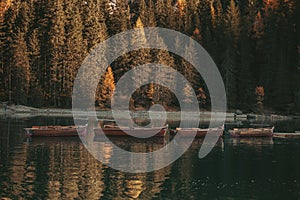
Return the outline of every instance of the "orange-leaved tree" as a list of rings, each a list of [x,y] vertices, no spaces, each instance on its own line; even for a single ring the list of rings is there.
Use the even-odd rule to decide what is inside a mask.
[[[257,86],[255,89],[256,98],[257,102],[257,106],[260,112],[262,113],[263,109],[263,104],[265,92],[264,94],[264,87],[262,86]]]
[[[102,78],[99,85],[98,84],[96,100],[101,108],[106,108],[111,106],[111,103],[110,105],[112,95],[115,89],[115,85],[113,73],[112,69],[109,65],[105,74]]]

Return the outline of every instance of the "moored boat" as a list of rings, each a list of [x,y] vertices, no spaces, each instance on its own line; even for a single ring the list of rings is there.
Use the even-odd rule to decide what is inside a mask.
[[[83,125],[85,126],[33,126],[30,128],[24,128],[25,132],[27,137],[33,137],[31,136],[37,137],[35,136],[42,137],[60,137],[75,136],[82,135],[86,134],[87,129],[87,125]]]
[[[229,130],[230,135],[233,137],[271,137],[273,135],[274,127],[270,128],[234,128],[233,130]]]
[[[199,128],[176,128],[176,135],[178,135],[182,137],[190,137],[194,135],[195,135],[195,137],[205,137],[207,133],[212,134],[219,134],[217,135],[222,136],[224,129],[224,124],[223,126],[215,128],[209,128],[205,129]],[[195,134],[196,131],[196,135]]]
[[[273,137],[278,138],[300,138],[300,132],[297,132],[293,133],[273,133]]]
[[[125,136],[146,137],[154,137],[152,136],[159,137],[164,137],[167,132],[168,128],[168,126],[158,127],[149,128],[145,127],[130,127],[122,126],[108,125],[104,125],[106,126],[94,128],[95,137],[96,136],[103,136],[104,134],[107,136]]]

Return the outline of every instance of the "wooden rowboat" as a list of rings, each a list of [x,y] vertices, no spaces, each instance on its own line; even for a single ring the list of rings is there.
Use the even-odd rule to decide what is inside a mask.
[[[197,128],[176,128],[176,135],[180,135],[182,137],[190,137],[194,135],[199,138],[204,137],[206,136],[208,132],[211,134],[219,134],[217,135],[222,136],[224,129],[224,124],[223,126],[216,128],[209,128],[205,129]],[[197,132],[196,135],[195,134],[195,130]]]
[[[87,125],[83,126],[33,126],[30,128],[24,128],[27,137],[33,137],[31,136],[37,137],[35,136],[42,137],[60,137],[75,136],[81,135],[87,134],[86,133],[87,129]]]
[[[273,135],[274,127],[270,128],[236,128],[232,130],[229,130],[230,135],[233,137],[271,137]]]
[[[167,132],[168,128],[168,126],[161,127],[147,128],[127,127],[123,126],[105,125],[106,126],[99,128],[101,127],[94,128],[95,137],[96,136],[103,136],[104,134],[107,136],[125,136],[146,137],[150,137],[154,136],[158,137],[164,137]],[[157,133],[154,135],[153,134],[153,133]]]
[[[273,137],[278,138],[300,138],[300,132],[297,132],[293,133],[273,133]]]

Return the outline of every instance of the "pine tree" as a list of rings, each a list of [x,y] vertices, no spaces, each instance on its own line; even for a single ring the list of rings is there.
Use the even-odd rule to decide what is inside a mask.
[[[130,63],[133,68],[138,66],[141,65],[146,64],[150,62],[150,50],[148,49],[140,49],[136,51],[133,51],[130,53],[131,59]],[[133,46],[137,46],[141,48],[145,46],[147,44],[147,40],[145,36],[144,30],[142,29],[144,26],[140,18],[138,18],[134,26],[136,30],[135,34],[132,36],[131,41],[131,45]],[[142,83],[143,82],[148,80],[150,75],[150,70],[149,68],[145,68],[141,71],[142,70],[136,70],[134,74],[133,81],[135,81],[137,85],[136,86],[136,87]],[[146,92],[147,88],[143,87],[138,89],[135,96],[135,100],[139,101],[142,99],[146,98]]]
[[[123,32],[131,28],[130,19],[131,21],[131,15],[129,6],[124,2],[126,1],[121,1],[116,4],[116,10],[114,10],[114,12],[107,15],[106,18],[106,24],[109,25],[107,28],[108,35],[111,36],[116,34],[120,32]]]
[[[15,1],[6,11],[4,15],[2,27],[2,43],[1,50],[3,54],[2,61],[2,75],[4,94],[9,103],[21,103],[26,104],[27,102],[28,87],[29,85],[27,81],[29,77],[27,73],[30,70],[28,60],[28,53],[26,45],[26,32],[28,28],[28,24],[29,20],[27,15],[29,11],[26,3],[22,3],[19,1]],[[22,18],[24,24],[19,23]]]
[[[155,6],[152,0],[149,0],[148,13],[148,17],[147,21],[148,19],[147,26],[150,27],[156,27],[157,22],[156,24],[155,11]]]
[[[83,38],[87,44],[87,48],[86,51],[88,52],[96,45],[107,38],[107,28],[106,28],[104,15],[103,15],[94,1],[88,1],[90,2],[85,2],[82,6],[81,17],[82,15],[82,24],[84,25],[83,32]]]
[[[255,18],[256,13],[256,9],[255,5],[253,1],[249,1],[245,11],[245,12],[249,14],[243,16],[242,20],[243,28],[241,29],[240,42],[240,64],[237,77],[238,83],[238,97],[239,107],[245,109],[250,109],[254,104],[254,100],[253,89],[255,86],[255,80],[253,77],[253,71],[252,66],[256,65],[252,62],[255,60],[253,52],[254,52],[255,48],[253,45],[254,43],[252,40],[251,33],[253,33],[253,22]]]
[[[147,27],[148,26],[147,22],[148,22],[147,10],[147,6],[145,0],[140,0],[139,2],[138,11],[138,15],[137,15],[139,18],[143,23],[143,25]]]
[[[76,74],[84,59],[87,54],[87,45],[83,38],[83,26],[81,18],[80,13],[79,7],[76,5],[80,2],[76,0],[71,0],[66,4],[66,8],[65,12],[66,16],[65,33],[65,46],[64,50],[65,54],[64,55],[65,57],[63,63],[63,70],[62,77],[63,79],[61,87],[61,91],[62,91],[60,95],[66,99],[67,106],[71,106],[71,99],[72,89]]]
[[[27,46],[28,46],[29,59],[30,63],[30,73],[31,75],[29,92],[30,96],[28,101],[29,105],[34,105],[38,107],[42,105],[44,103],[44,99],[42,85],[43,85],[40,80],[40,77],[42,77],[41,71],[40,68],[41,68],[40,63],[40,44],[39,35],[39,31],[36,27],[36,29],[33,29],[29,35]]]
[[[147,91],[147,95],[148,99],[152,102],[153,105],[155,98],[155,85],[154,87],[155,84],[154,83],[150,83]]]
[[[25,34],[19,28],[13,38],[13,42],[10,47],[12,51],[12,65],[13,69],[10,73],[14,72],[14,76],[11,76],[11,77],[12,101],[18,104],[27,104],[28,92],[30,80],[30,69],[28,53],[25,38]]]
[[[50,20],[52,25],[49,32],[49,46],[51,54],[50,65],[50,76],[51,74],[50,85],[51,85],[49,93],[54,106],[60,106],[61,101],[60,96],[63,92],[63,84],[65,83],[66,73],[67,73],[64,65],[64,61],[65,35],[65,23],[66,21],[63,9],[62,0],[53,0],[53,9],[52,13],[53,13],[52,17]]]
[[[160,86],[162,85],[154,84],[154,99],[155,103],[159,102],[166,105],[170,105],[173,103],[172,100],[175,96],[169,91],[171,90],[175,91],[176,87],[176,82],[173,80],[176,80],[176,77],[172,76],[174,75],[169,72],[171,71],[163,71],[159,70],[161,71],[156,71],[154,75],[157,81],[159,80],[169,85],[169,88],[164,87]],[[157,63],[171,68],[175,68],[174,59],[170,54],[170,53],[164,50],[152,50],[151,54],[155,56],[151,59],[153,63]],[[164,49],[166,49],[163,39],[158,36],[157,40],[159,45]]]
[[[184,89],[183,90],[184,97],[183,102],[186,104],[191,104],[193,102],[192,99],[193,93],[192,89],[193,91],[192,87],[188,86],[190,85],[185,85]]]
[[[34,11],[35,13],[35,20],[34,18],[35,24],[39,24],[34,28],[38,28],[38,32],[39,46],[40,56],[37,75],[40,85],[42,89],[43,95],[45,102],[47,102],[47,105],[53,105],[53,102],[51,100],[51,95],[50,93],[51,89],[51,85],[49,84],[51,81],[51,64],[50,66],[51,58],[51,48],[49,42],[50,41],[49,36],[50,29],[51,25],[51,21],[53,8],[53,2],[50,2],[46,0],[36,0],[35,5]]]
[[[294,10],[288,2],[280,2],[278,7],[276,16],[277,16],[278,31],[277,40],[278,47],[274,53],[276,53],[277,62],[274,69],[274,76],[276,81],[273,81],[272,87],[273,89],[273,94],[275,98],[272,102],[273,106],[277,104],[279,109],[283,109],[287,112],[290,112],[293,106],[294,81],[289,79],[293,76],[296,70],[292,63],[297,63],[297,44],[295,43],[296,33],[294,29],[294,24],[296,23],[294,20],[295,18],[293,14]]]
[[[174,8],[172,4],[172,0],[157,0],[156,3],[156,11],[155,15],[157,20],[157,26],[166,28],[175,29],[175,26],[178,22],[175,21],[176,19],[174,15]]]
[[[263,23],[262,21],[263,27],[262,36],[259,38],[258,43],[259,48],[257,53],[260,54],[259,60],[258,64],[260,65],[258,70],[259,78],[258,84],[262,85],[266,91],[265,100],[265,105],[268,106],[272,103],[275,98],[273,88],[273,80],[272,80],[275,75],[275,70],[278,65],[278,59],[277,52],[280,47],[278,43],[278,35],[277,37],[278,30],[277,15],[276,17],[277,11],[276,12],[277,6],[273,8],[273,0],[268,1],[264,1],[263,9],[264,13],[262,17]]]
[[[4,69],[5,61],[5,57],[4,59],[5,52],[6,40],[5,42],[6,37],[5,28],[5,24],[0,18],[0,100],[4,101],[5,99],[5,67]],[[2,17],[4,17],[3,15]]]
[[[236,4],[234,0],[230,0],[230,3],[227,8],[226,19],[225,17],[226,27],[226,39],[227,43],[224,55],[222,66],[223,67],[225,71],[224,75],[227,98],[229,107],[233,107],[237,105],[238,96],[237,95],[238,92],[237,87],[237,78],[238,68],[237,70],[238,63],[238,59],[237,61],[238,56],[237,52],[240,33],[240,13],[239,8]]]

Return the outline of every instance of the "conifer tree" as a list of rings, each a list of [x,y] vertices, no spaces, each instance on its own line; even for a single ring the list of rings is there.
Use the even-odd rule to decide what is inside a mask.
[[[3,33],[3,46],[1,47],[3,55],[2,64],[3,81],[4,95],[6,96],[6,100],[10,103],[27,103],[27,86],[26,81],[28,77],[26,73],[29,66],[27,64],[28,58],[26,44],[26,40],[24,30],[25,24],[16,23],[21,20],[19,19],[25,18],[24,21],[28,21],[27,15],[28,11],[26,8],[26,4],[23,4],[19,1],[15,1],[6,11],[4,15],[2,27]],[[20,77],[22,72],[24,72],[24,77]],[[25,84],[21,86],[17,84]],[[19,12],[21,8],[22,12]]]
[[[12,101],[18,104],[27,104],[28,92],[30,80],[30,69],[28,53],[25,39],[25,35],[21,29],[18,29],[16,33],[13,38],[13,42],[10,47],[12,51],[12,63],[13,70],[12,70],[14,74],[11,78],[11,83]]]
[[[140,18],[138,18],[134,26],[136,30],[135,34],[132,36],[131,41],[131,45],[135,46],[136,45],[142,49],[137,50],[130,53],[130,59],[131,59],[130,63],[133,68],[140,65],[146,64],[150,62],[150,50],[141,48],[147,44],[147,40],[145,36],[144,30],[142,28],[144,27],[143,23]],[[137,81],[137,85],[144,81],[148,81],[150,73],[150,69],[146,68],[142,70],[144,71],[138,71],[136,70],[134,75],[133,80]],[[143,87],[143,88],[138,89],[136,94],[137,94],[135,98],[137,98],[142,99],[146,97],[146,91],[147,89]]]
[[[154,87],[154,96],[155,101],[158,101],[166,105],[172,103],[172,101],[171,101],[174,97],[174,95],[169,91],[171,90],[175,91],[176,87],[176,82],[173,80],[176,80],[176,76],[175,78],[169,71],[158,71],[154,73],[156,80],[159,80],[166,83],[169,83],[169,88],[163,87],[159,85],[155,84]],[[154,55],[153,61],[152,62],[167,66],[171,68],[175,68],[174,59],[170,54],[170,53],[164,50],[152,50],[152,55]],[[158,36],[157,35],[157,39],[160,46],[164,49],[166,49],[163,39]]]
[[[237,86],[237,77],[238,69],[237,71],[238,61],[238,53],[237,55],[238,44],[240,33],[240,13],[238,5],[236,4],[234,0],[230,0],[230,3],[227,8],[226,19],[225,17],[226,27],[226,49],[225,49],[223,61],[222,66],[224,69],[225,73],[224,75],[226,91],[228,101],[228,105],[231,107],[236,106],[237,100],[237,91],[238,93]]]
[[[187,85],[186,84],[183,90],[184,97],[183,102],[186,104],[191,104],[192,102],[192,95],[193,97],[192,87],[190,87]]]
[[[67,98],[67,104],[70,105],[71,101],[71,97],[73,84],[77,71],[81,65],[85,56],[87,55],[87,45],[83,38],[83,26],[80,14],[79,6],[77,6],[79,1],[75,0],[71,0],[66,4],[66,8],[65,12],[66,16],[65,33],[65,49],[64,47],[65,56],[63,64],[64,69],[63,70],[63,78],[61,91],[62,91],[61,95]]]
[[[156,26],[157,22],[156,24],[155,11],[155,6],[152,0],[149,0],[148,12],[147,25],[149,27],[156,27]]]
[[[6,35],[5,30],[5,24],[0,18],[0,100],[4,101],[5,99],[5,67],[4,69],[5,61],[4,55],[6,43],[5,39]],[[0,16],[0,17],[4,17],[5,16]]]
[[[29,93],[30,93],[29,100],[28,104],[33,104],[37,106],[41,106],[44,102],[43,90],[42,85],[43,85],[40,80],[40,77],[42,77],[41,71],[40,60],[40,44],[39,35],[39,31],[37,28],[33,30],[30,32],[27,45],[28,46],[28,50],[30,65],[30,76],[31,76],[30,80],[30,84]]]
[[[253,53],[255,49],[254,44],[252,40],[251,33],[253,33],[253,19],[255,19],[256,9],[254,1],[249,1],[245,12],[249,13],[241,18],[243,26],[241,30],[240,41],[240,63],[237,80],[238,80],[238,97],[239,107],[246,109],[250,109],[254,104],[254,100],[253,89],[255,86],[255,80],[253,77],[253,71],[252,66],[256,65],[252,62],[255,60]]]
[[[66,20],[64,14],[62,2],[61,0],[53,0],[53,13],[52,17],[50,21],[52,25],[49,32],[49,46],[51,54],[50,65],[50,73],[51,77],[50,81],[51,85],[49,92],[50,96],[54,106],[60,106],[61,101],[60,97],[62,94],[65,81],[67,74],[66,70],[66,66],[64,66],[64,59],[65,37],[65,22]]]
[[[98,7],[95,3],[94,1],[86,1],[82,6],[81,17],[82,15],[82,24],[84,25],[83,30],[83,38],[85,41],[87,45],[87,47],[86,51],[88,52],[96,45],[103,41],[107,38],[107,30],[106,28],[104,14],[100,11]]]

